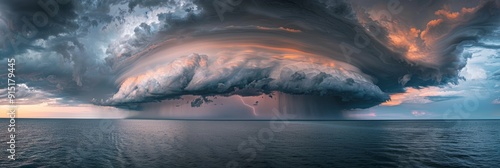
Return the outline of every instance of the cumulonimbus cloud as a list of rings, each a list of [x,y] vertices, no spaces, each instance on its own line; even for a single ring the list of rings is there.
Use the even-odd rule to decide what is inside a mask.
[[[337,96],[346,101],[352,101],[357,100],[382,102],[388,99],[388,95],[380,90],[371,80],[364,77],[357,72],[340,68],[306,62],[297,62],[285,60],[249,57],[237,57],[231,58],[230,56],[212,57],[205,55],[191,54],[138,75],[125,79],[121,85],[119,90],[112,98],[99,103],[110,105],[120,105],[130,103],[142,103],[165,98],[172,98],[184,95],[229,95],[233,94],[246,95],[256,95],[268,93],[275,91],[292,94],[300,94],[330,96]]]
[[[37,27],[37,34],[18,45],[17,52],[13,50],[8,39],[15,35],[26,36],[26,31],[20,32],[25,24],[23,18],[45,10],[35,1],[20,3],[6,1],[0,3],[0,32],[11,32],[5,37],[9,43],[0,42],[0,60],[14,55],[19,62],[18,70],[19,82],[54,94],[72,97],[87,101],[95,97],[104,101],[93,101],[97,104],[117,106],[135,105],[188,95],[251,95],[281,92],[296,96],[309,95],[312,102],[351,105],[338,108],[362,108],[376,105],[387,100],[389,94],[405,92],[405,87],[421,88],[460,82],[459,72],[466,64],[471,55],[465,51],[473,46],[495,49],[500,47],[483,39],[495,40],[500,26],[499,1],[482,1],[464,8],[458,8],[446,1],[438,2],[447,6],[415,9],[401,1],[402,13],[392,13],[393,17],[383,17],[377,13],[385,4],[372,5],[369,9],[356,6],[354,2],[316,0],[304,1],[244,1],[236,5],[228,4],[231,10],[225,10],[220,18],[221,11],[210,1],[169,0],[133,1],[112,0],[108,1],[87,0],[60,4],[57,15],[50,17],[47,26]],[[498,79],[498,73],[490,74],[489,79]]]
[[[333,12],[321,2],[312,1],[282,2],[243,3],[234,14],[226,16],[223,23],[213,17],[216,13],[210,4],[199,3],[202,12],[183,21],[177,21],[175,26],[162,33],[164,40],[147,48],[146,52],[139,52],[116,64],[113,69],[121,74],[118,78],[119,89],[110,99],[96,102],[102,105],[118,105],[137,104],[188,95],[226,95],[265,94],[275,91],[298,95],[313,95],[336,97],[333,101],[340,104],[377,102],[376,104],[386,101],[389,93],[402,92],[404,87],[426,87],[458,82],[460,78],[458,73],[465,65],[470,55],[463,52],[465,48],[479,44],[482,37],[491,33],[500,25],[499,2],[485,2],[474,8],[465,8],[455,13],[445,10],[436,11],[434,20],[430,19],[426,27],[419,29],[409,26],[388,25],[373,19],[386,33],[381,36],[367,30],[364,23],[352,16],[352,12]],[[349,108],[363,107],[354,105]],[[347,7],[342,9],[351,10]]]

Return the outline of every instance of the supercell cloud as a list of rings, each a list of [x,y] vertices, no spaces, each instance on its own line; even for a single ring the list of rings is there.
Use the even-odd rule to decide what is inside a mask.
[[[184,95],[207,96],[252,96],[277,93],[285,93],[280,97],[289,101],[295,100],[287,97],[306,97],[309,102],[316,102],[314,110],[334,113],[343,109],[368,108],[389,100],[389,94],[405,92],[405,87],[418,88],[458,83],[463,77],[459,76],[460,70],[465,67],[471,55],[466,49],[472,47],[500,48],[491,41],[498,37],[500,24],[500,1],[485,1],[456,6],[452,2],[444,1],[427,8],[411,9],[412,2],[400,1],[382,2],[366,7],[363,1],[330,1],[322,0],[300,1],[258,1],[226,2],[221,0],[209,1],[190,1],[172,0],[168,1],[72,1],[66,4],[59,3],[59,12],[49,19],[48,24],[37,28],[37,34],[32,31],[23,32],[25,23],[24,16],[32,16],[38,11],[45,11],[33,0],[26,4],[3,2],[0,25],[8,40],[23,35],[29,40],[15,48],[4,41],[1,60],[13,55],[24,62],[19,72],[24,74],[22,80],[30,87],[40,88],[62,97],[74,97],[100,105],[113,106],[134,106],[172,99],[181,99]],[[57,64],[36,65],[41,61]],[[4,18],[16,18],[11,23]],[[417,13],[421,13],[419,18],[414,18]]]

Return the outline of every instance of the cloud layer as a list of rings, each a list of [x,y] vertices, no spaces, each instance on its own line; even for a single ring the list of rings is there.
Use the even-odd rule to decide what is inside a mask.
[[[388,96],[369,80],[356,72],[343,69],[305,62],[296,62],[285,60],[249,57],[241,57],[222,56],[214,58],[205,55],[193,54],[186,57],[182,57],[158,68],[124,80],[118,92],[111,99],[99,103],[110,105],[120,105],[124,103],[141,103],[168,98],[173,98],[184,95],[227,95],[236,94],[245,96],[269,93],[276,91],[285,93],[327,96],[337,96],[346,102],[358,100],[380,102],[387,100]]]
[[[260,94],[275,91],[292,94],[305,95],[320,95],[341,97],[340,103],[358,102],[383,102],[388,100],[388,93],[402,92],[404,87],[418,87],[435,86],[451,83],[458,83],[460,77],[458,73],[465,65],[470,54],[464,52],[465,48],[480,44],[480,38],[492,33],[499,25],[498,12],[494,11],[500,6],[495,2],[486,2],[470,8],[463,8],[455,12],[446,8],[435,11],[434,16],[421,30],[409,25],[399,26],[395,20],[385,20],[371,16],[363,22],[361,17],[356,18],[350,4],[339,2],[325,8],[323,2],[302,2],[244,3],[231,15],[225,16],[222,23],[218,22],[208,4],[199,3],[202,13],[184,21],[178,22],[178,26],[165,31],[166,39],[154,47],[155,53],[140,53],[130,58],[124,69],[129,69],[119,77],[120,89],[111,99],[100,103],[111,105],[147,102],[189,94],[202,95]],[[379,27],[385,34],[369,31],[369,22]],[[152,70],[136,67],[157,67]],[[170,64],[157,64],[157,62],[168,62],[173,60]],[[324,62],[331,62],[332,66],[327,66]],[[142,60],[133,57],[147,58]],[[296,10],[304,10],[300,14]]]
[[[213,1],[184,0],[155,1],[125,1],[119,0],[103,1],[91,0],[62,3],[55,1],[46,1],[58,7],[58,11],[51,13],[36,1],[27,0],[26,3],[0,2],[0,28],[3,38],[0,44],[0,60],[15,56],[19,61],[19,82],[44,91],[56,97],[68,97],[101,105],[118,106],[133,106],[191,95],[203,96],[230,95],[252,96],[277,92],[285,93],[282,99],[304,101],[322,102],[316,105],[327,111],[335,112],[343,109],[366,108],[388,101],[390,94],[406,92],[407,87],[418,88],[458,83],[463,78],[458,74],[472,54],[467,52],[467,48],[478,47],[493,49],[500,49],[494,38],[499,36],[500,18],[500,3],[496,1],[486,1],[463,4],[447,1],[431,4],[427,7],[413,8],[415,2],[401,2],[397,4],[387,4],[380,2],[355,1],[351,2],[318,0],[306,1],[243,1],[237,4],[214,5]],[[43,12],[47,15],[47,24],[40,25],[40,18],[32,17]],[[452,99],[455,97],[430,97],[437,100]],[[488,75],[488,79],[497,79],[498,73]],[[0,84],[7,86],[3,79]]]

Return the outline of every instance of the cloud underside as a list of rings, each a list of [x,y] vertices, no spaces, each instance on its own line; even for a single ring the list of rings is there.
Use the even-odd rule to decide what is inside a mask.
[[[354,71],[343,70],[332,67],[305,62],[296,62],[280,60],[260,59],[253,57],[212,57],[205,55],[193,54],[178,59],[137,76],[128,78],[122,83],[118,92],[110,99],[99,103],[106,105],[122,105],[132,103],[141,103],[187,95],[223,95],[227,96],[231,95],[252,96],[263,94],[269,94],[275,91],[285,93],[299,95],[313,95],[329,97],[334,101],[338,100],[347,104],[351,102],[374,102],[368,104],[376,104],[385,101],[389,98],[387,94],[383,92],[369,80]]]

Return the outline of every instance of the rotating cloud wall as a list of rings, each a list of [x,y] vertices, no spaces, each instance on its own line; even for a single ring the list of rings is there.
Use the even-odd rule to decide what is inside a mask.
[[[432,13],[414,24],[400,17],[384,15],[362,7],[353,2],[316,0],[318,1],[245,1],[222,9],[227,11],[221,15],[221,9],[214,1],[168,1],[155,3],[111,1],[103,2],[93,1],[71,2],[65,10],[68,14],[55,16],[53,20],[63,23],[74,21],[82,25],[55,30],[41,29],[32,42],[19,48],[19,53],[38,51],[46,54],[59,55],[72,64],[68,66],[50,67],[52,72],[65,69],[71,72],[56,75],[44,72],[36,74],[30,69],[20,71],[33,76],[24,80],[32,86],[50,88],[55,92],[66,95],[85,92],[98,85],[102,90],[76,98],[80,100],[91,100],[94,104],[106,106],[131,107],[142,106],[152,102],[175,99],[193,95],[205,98],[219,96],[254,96],[281,93],[281,105],[308,114],[322,114],[337,113],[345,109],[368,108],[390,100],[389,94],[405,92],[405,87],[419,88],[460,82],[459,71],[465,66],[470,55],[464,49],[475,46],[500,47],[487,43],[487,37],[497,36],[500,23],[500,3],[496,1],[483,1],[469,7],[451,8],[444,4],[437,10],[423,12]],[[128,35],[108,35],[110,40],[99,40],[99,33],[92,33],[98,30],[105,31],[128,22],[127,15],[134,19],[146,14],[147,21],[135,20],[133,29],[122,30]],[[8,11],[3,15],[21,17],[18,11]],[[408,11],[416,10],[396,4],[394,8]],[[23,23],[4,23],[5,27],[14,27]],[[47,82],[36,81],[50,76],[51,81]],[[3,55],[10,54],[12,50],[2,50]],[[123,17],[114,17],[111,13],[118,14]],[[81,14],[72,11],[87,11]],[[100,11],[100,15],[89,11]],[[94,44],[93,38],[100,42]]]

